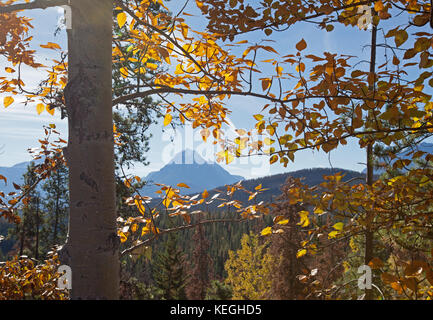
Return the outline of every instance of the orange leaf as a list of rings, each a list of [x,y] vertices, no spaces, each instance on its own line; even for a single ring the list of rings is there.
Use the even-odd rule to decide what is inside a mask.
[[[303,39],[298,43],[297,42],[296,47],[298,51],[300,51],[304,50],[307,46],[307,44],[305,40]]]
[[[379,269],[383,267],[383,263],[382,260],[376,257],[375,257],[367,264],[373,269]]]
[[[377,1],[374,6],[375,11],[377,11],[378,12],[383,10],[384,8],[383,2],[380,0],[381,1]]]
[[[203,193],[202,194],[202,198],[205,199],[209,196],[209,194],[207,190],[205,189]]]
[[[184,183],[180,183],[176,185],[179,187],[184,188],[191,188],[189,186]]]
[[[52,50],[59,49],[60,51],[61,47],[58,44],[50,42],[49,42],[45,45],[40,45],[40,47],[50,49],[54,49]]]
[[[14,101],[15,100],[11,97],[5,97],[4,100],[4,104],[5,108],[6,108],[11,105]]]
[[[262,79],[262,87],[263,91],[265,91],[269,88],[271,84],[271,80],[267,78],[266,79]]]

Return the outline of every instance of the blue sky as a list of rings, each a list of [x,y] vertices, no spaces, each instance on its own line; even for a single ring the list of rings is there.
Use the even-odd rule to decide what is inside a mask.
[[[62,134],[63,138],[67,137],[67,122],[59,119],[59,115],[51,116],[45,112],[38,117],[34,105],[26,106],[16,103],[6,109],[0,107],[0,166],[11,166],[19,162],[31,160],[26,148],[38,146],[37,139],[43,136],[43,124],[55,123]],[[368,59],[368,49],[362,48],[370,42],[370,31],[362,31],[356,28],[337,27],[333,32],[320,31],[315,25],[302,23],[297,25],[282,33],[275,33],[271,38],[277,42],[271,44],[280,54],[296,53],[295,45],[303,38],[307,41],[308,47],[305,53],[319,54],[325,51],[342,53]],[[223,165],[230,173],[242,175],[247,178],[297,170],[305,168],[330,166],[362,171],[365,165],[359,164],[365,162],[365,151],[361,150],[355,141],[349,141],[348,145],[328,154],[309,151],[304,151],[297,154],[294,163],[290,163],[286,169],[278,164],[269,165],[266,157],[255,157],[250,159],[238,160],[229,165]],[[143,176],[162,167],[177,152],[185,148],[195,149],[209,160],[213,159],[214,148],[210,144],[204,145],[200,139],[198,131],[194,133],[190,127],[179,128],[173,133],[160,123],[151,127],[150,131],[153,135],[150,145],[150,151],[147,155],[151,165],[145,167],[139,164],[131,171],[138,175]],[[35,10],[25,14],[35,19],[33,23],[36,29],[32,30],[34,47],[38,50],[38,58],[43,64],[46,59],[58,58],[54,52],[40,48],[38,44],[43,44],[49,41],[58,43],[66,49],[66,39],[64,31],[55,37],[54,31],[62,14],[56,7],[45,10]],[[233,112],[229,117],[235,128],[253,128],[255,123],[252,115],[258,113],[264,105],[263,101],[249,97],[237,97],[231,99],[228,103]],[[191,0],[186,12],[197,15],[193,17],[184,17],[193,29],[203,28],[205,19],[194,9],[195,5]],[[29,86],[35,86],[43,75],[33,70],[25,70],[23,76]],[[264,37],[262,33],[253,33],[238,40],[247,39],[252,43]],[[168,3],[171,10],[175,12],[183,5],[183,1],[176,0]],[[357,67],[368,71],[368,64],[364,63]],[[4,61],[0,60],[0,75],[4,70]],[[170,143],[173,138],[176,144]]]

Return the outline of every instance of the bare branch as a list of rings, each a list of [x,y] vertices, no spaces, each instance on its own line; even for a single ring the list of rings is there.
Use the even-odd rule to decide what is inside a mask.
[[[149,245],[150,243],[156,239],[156,237],[167,233],[190,229],[193,228],[203,225],[215,223],[226,223],[243,222],[248,220],[246,219],[241,218],[239,219],[221,219],[205,220],[192,224],[181,226],[175,227],[170,229],[160,230],[155,236],[140,242],[137,244],[133,246],[122,251],[120,254],[121,257],[145,245]]]
[[[35,0],[35,1],[28,3],[24,3],[0,7],[0,14],[5,13],[9,13],[22,10],[33,9],[45,9],[51,7],[67,5],[69,5],[69,0]]]
[[[359,100],[389,103],[393,100],[387,100],[376,98],[365,97],[347,96],[346,95],[342,96],[338,95],[332,96],[321,95],[307,96],[301,99],[297,97],[292,99],[282,99],[276,98],[263,94],[245,91],[221,90],[199,90],[168,87],[162,86],[157,87],[146,91],[133,93],[131,94],[119,97],[113,100],[113,105],[121,104],[132,99],[141,98],[149,96],[153,94],[164,93],[173,93],[195,95],[227,95],[250,96],[260,98],[274,102],[279,103],[291,103],[289,102],[305,99],[314,99],[337,98],[341,97],[345,98],[349,98],[355,100]]]

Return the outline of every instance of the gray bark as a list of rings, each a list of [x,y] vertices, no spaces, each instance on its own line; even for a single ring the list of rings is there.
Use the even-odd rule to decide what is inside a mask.
[[[68,30],[69,64],[69,80],[64,94],[68,114],[69,138],[65,154],[69,169],[70,215],[68,240],[60,255],[62,262],[72,268],[72,299],[119,299],[119,256],[118,252],[119,242],[116,230],[116,216],[114,166],[114,152],[112,106],[112,21],[113,0],[72,0],[72,30]]]

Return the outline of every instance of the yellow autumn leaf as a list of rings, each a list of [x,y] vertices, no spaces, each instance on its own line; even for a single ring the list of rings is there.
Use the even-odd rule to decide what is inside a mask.
[[[171,199],[167,198],[165,198],[162,203],[163,203],[164,207],[168,208],[170,205],[172,201]]]
[[[182,65],[180,64],[176,66],[175,74],[178,75],[183,74],[184,72],[182,68]]]
[[[328,234],[328,239],[332,239],[336,237],[339,233],[339,231],[333,231]]]
[[[317,207],[314,209],[314,213],[320,215],[324,214],[325,212],[324,210],[319,207]]]
[[[273,136],[275,134],[275,130],[274,126],[270,125],[269,124],[266,128],[266,129],[271,136]]]
[[[122,12],[117,15],[117,21],[120,28],[121,28],[125,25],[127,18],[126,13],[124,12]]]
[[[303,256],[307,253],[307,250],[305,249],[302,249],[298,250],[298,251],[296,255],[297,258],[299,258]]]
[[[181,23],[181,31],[184,38],[186,39],[188,35],[188,27],[185,23]]]
[[[300,222],[297,224],[302,226],[300,227],[307,227],[309,224],[310,223],[309,220],[308,215],[309,217],[309,212],[307,211],[301,211],[298,213],[300,216]]]
[[[123,243],[127,241],[127,235],[126,237],[125,233],[121,232],[119,232],[120,241]]]
[[[52,109],[50,105],[46,105],[46,107],[45,107],[47,112],[53,116],[54,116],[55,110],[53,107]]]
[[[142,229],[141,236],[143,236],[149,233],[150,232],[150,228],[148,226],[144,226]]]
[[[39,116],[45,109],[45,105],[41,103],[36,106],[36,110]]]
[[[4,104],[5,108],[6,108],[11,105],[14,101],[15,100],[11,97],[5,97],[4,100]]]
[[[152,70],[156,70],[158,67],[158,65],[154,63],[148,63],[147,62],[146,67]]]
[[[131,227],[131,230],[134,234],[138,229],[138,224],[133,224]]]
[[[225,156],[226,164],[229,164],[234,161],[234,157],[230,152],[229,154],[228,149],[225,153]]]
[[[123,78],[126,78],[128,75],[128,70],[125,68],[123,67],[119,69],[120,73]]]
[[[268,227],[266,228],[261,231],[261,235],[263,236],[267,236],[271,234],[272,234],[272,227]]]
[[[259,121],[263,120],[264,116],[260,114],[256,114],[255,116],[254,114],[254,118],[258,121]]]
[[[167,113],[164,119],[164,126],[165,126],[169,125],[172,121],[173,118],[171,114],[169,113]]]
[[[274,141],[276,140],[271,139],[267,137],[264,139],[264,143],[267,145],[271,145],[276,142]]]
[[[141,214],[144,215],[145,213],[145,207],[142,202],[141,200],[135,199],[135,201],[134,201],[136,206]]]
[[[339,222],[333,225],[334,230],[335,229],[338,231],[342,231],[344,224],[341,222]]]

